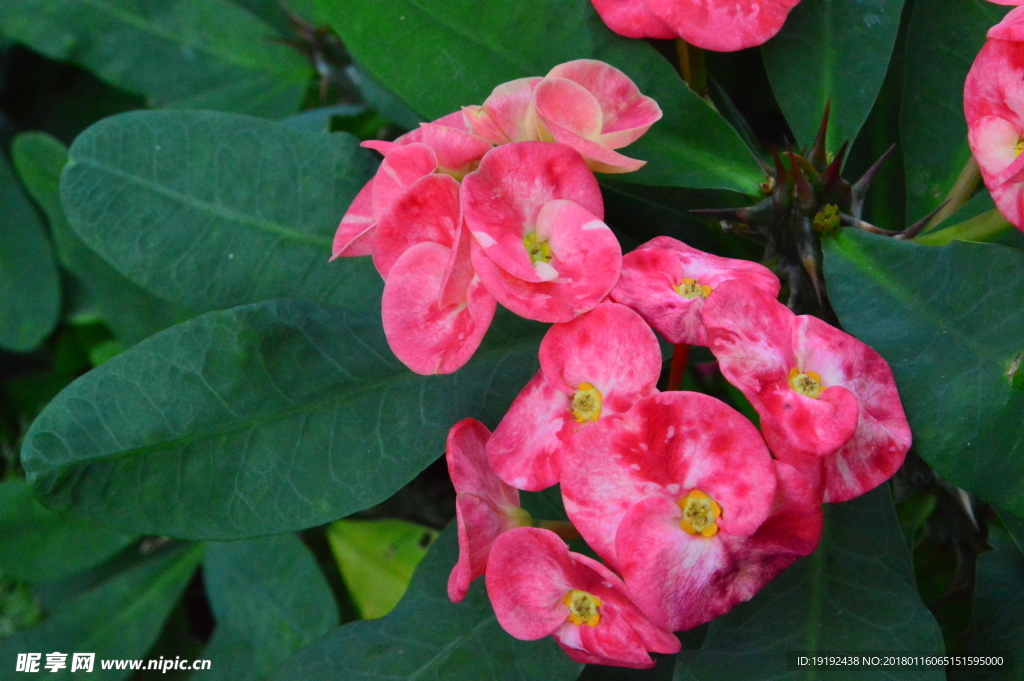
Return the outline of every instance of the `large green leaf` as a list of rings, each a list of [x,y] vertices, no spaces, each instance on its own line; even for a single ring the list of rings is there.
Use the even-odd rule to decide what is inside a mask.
[[[270,677],[287,658],[322,635],[337,627],[339,618],[333,595],[312,554],[295,535],[287,534],[252,540],[208,545],[203,569],[204,581],[216,624],[211,640],[201,657],[211,660],[211,669],[196,676],[213,681],[255,681]]]
[[[437,532],[409,522],[389,519],[376,521],[360,520],[338,520],[327,528],[327,538],[350,595],[363,618],[370,619],[384,616],[396,606],[407,589],[415,569],[426,553]]]
[[[116,576],[77,597],[38,626],[28,629],[0,642],[0,668],[7,674],[13,674],[18,653],[43,653],[40,665],[41,675],[51,679],[77,679],[83,677],[83,671],[71,672],[72,652],[95,653],[94,672],[85,676],[103,681],[118,681],[132,674],[131,669],[101,671],[101,660],[142,658],[158,636],[163,624],[191,578],[202,556],[202,546],[192,545],[171,548]],[[47,653],[58,652],[67,653],[66,667],[54,674],[43,669]]]
[[[390,353],[377,314],[353,314],[283,299],[203,315],[153,336],[83,376],[57,396],[34,422],[23,443],[22,463],[46,505],[123,529],[187,538],[236,539],[300,529],[334,520],[385,500],[441,454],[449,427],[470,415],[494,425],[537,368],[536,351],[544,326],[500,314],[481,348],[463,370],[445,377],[421,377],[410,372]]]
[[[19,175],[28,192],[45,213],[48,219],[57,257],[61,265],[68,270],[82,296],[81,305],[105,322],[120,340],[132,344],[175,323],[176,318],[185,319],[188,315],[146,291],[113,269],[107,262],[86,246],[69,226],[60,203],[59,186],[60,174],[67,161],[67,149],[56,139],[44,133],[31,132],[18,135],[12,145],[12,159]]]
[[[70,148],[70,160],[61,178],[61,195],[70,224],[85,242],[124,275],[163,298],[190,309],[207,311],[279,297],[293,297],[365,310],[378,308],[382,284],[368,258],[344,258],[329,264],[333,233],[353,198],[372,175],[373,161],[351,135],[318,133],[244,116],[216,112],[173,112],[133,112],[105,119],[82,134]]]
[[[435,119],[467,105],[481,103],[496,85],[516,78],[545,75],[554,65],[574,59],[589,58],[604,60],[628,74],[645,94],[657,100],[665,115],[641,140],[623,150],[627,155],[649,162],[640,172],[619,176],[622,180],[659,185],[727,188],[752,193],[763,176],[738,135],[715,111],[684,85],[667,62],[646,42],[618,37],[606,27],[588,0],[401,0],[340,3],[330,0],[318,0],[320,10],[346,43],[354,58],[383,84],[425,117]]]
[[[796,562],[752,599],[709,625],[707,637],[700,651],[680,653],[676,665],[676,681],[761,681],[765,679],[849,679],[886,678],[944,680],[943,670],[896,670],[868,672],[862,669],[833,667],[823,670],[787,670],[787,653],[799,651],[853,653],[860,651],[940,651],[944,648],[939,628],[917,593],[912,569],[886,484],[855,500],[826,507],[825,529],[817,552]]]
[[[1019,515],[1024,515],[1024,421],[1019,417],[1024,407],[1024,391],[1012,387],[1008,372],[1024,351],[1024,314],[1020,302],[1024,297],[1024,253],[1001,245],[957,241],[942,247],[920,245],[843,229],[837,238],[825,242],[825,272],[831,301],[845,329],[875,349],[890,363],[913,432],[916,451],[945,479]]]
[[[406,595],[393,612],[381,619],[355,622],[344,626],[310,646],[288,661],[276,677],[280,681],[299,679],[306,681],[414,681],[420,679],[443,679],[447,681],[574,681],[582,666],[570,660],[550,638],[535,642],[518,641],[505,633],[497,623],[484,589],[483,579],[476,580],[463,602],[451,603],[447,595],[447,579],[458,555],[457,534],[453,524],[440,536],[416,571]]]
[[[998,666],[958,667],[951,669],[950,677],[951,681],[1021,681],[1024,677],[1021,655],[1024,650],[1024,556],[1010,537],[994,528],[989,539],[996,550],[984,553],[978,559],[975,579],[974,602],[974,626],[972,639],[965,653],[971,656],[994,657],[1002,656],[1007,664]],[[1007,659],[1011,654],[1014,658],[1012,666]]]
[[[853,141],[869,114],[884,80],[896,39],[904,0],[804,0],[793,9],[779,33],[762,47],[766,68],[773,89],[798,143],[806,146],[812,143],[819,127],[826,103],[831,101],[831,113],[827,140],[829,149],[835,152],[844,141]]]
[[[32,496],[31,488],[22,480],[12,479],[0,483],[0,536],[4,537],[0,545],[0,575],[33,582],[54,580],[97,565],[132,542],[135,536],[85,523],[75,519],[55,514],[39,505]]]
[[[312,71],[298,53],[277,41],[277,33],[260,19],[227,0],[0,0],[0,34],[22,43],[51,58],[76,63],[112,85],[145,96],[152,106],[163,107],[224,110],[279,118],[296,111],[304,94]]]
[[[940,205],[971,155],[966,139],[967,131],[963,108],[963,85],[971,64],[984,43],[987,30],[998,22],[1009,8],[983,0],[916,0],[908,30],[906,44],[906,72],[903,108],[900,124],[908,195],[907,214],[911,220],[923,216]]]
[[[58,321],[61,299],[57,269],[49,241],[35,212],[23,194],[5,157],[0,152],[0,348],[17,352],[27,352],[38,346],[50,333]]]

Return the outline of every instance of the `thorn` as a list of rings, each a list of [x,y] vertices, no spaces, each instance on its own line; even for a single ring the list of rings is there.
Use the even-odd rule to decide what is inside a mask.
[[[895,143],[888,148],[851,188],[852,196],[852,206],[851,211],[858,219],[862,214],[864,199],[871,184],[880,169],[882,164],[896,147]]]
[[[871,233],[886,236],[898,236],[901,232],[885,230],[865,221],[845,213],[840,213],[840,219],[843,224]]]
[[[840,174],[844,158],[850,143],[848,141],[843,143],[840,149],[837,153],[832,163],[828,165],[823,174],[823,186],[827,188],[842,179]]]
[[[796,156],[792,154],[788,154],[793,162],[791,170],[795,182],[796,194],[803,212],[811,214],[815,212],[817,202],[814,190],[801,168],[800,164],[796,162]]]
[[[827,164],[826,138],[830,112],[830,99],[826,101],[822,120],[815,141],[805,155],[814,167],[820,172]]]
[[[777,184],[781,184],[788,180],[788,173],[777,150],[773,144],[771,150],[775,163],[775,175]]]
[[[909,240],[917,236],[930,221],[937,214],[946,206],[949,201],[947,198],[941,205],[918,221],[909,226],[904,230],[894,237],[901,240]]]

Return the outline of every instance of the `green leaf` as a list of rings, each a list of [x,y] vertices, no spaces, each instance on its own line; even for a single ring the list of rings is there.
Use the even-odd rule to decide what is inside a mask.
[[[1024,519],[1021,518],[1006,511],[997,509],[998,514],[1010,536],[1016,544],[1020,551],[1024,553]]]
[[[38,626],[28,629],[0,642],[0,667],[8,672],[14,670],[18,653],[38,652],[43,654],[40,668],[48,679],[69,679],[81,677],[82,672],[70,673],[73,652],[90,652],[96,655],[93,675],[104,681],[116,681],[126,678],[132,673],[130,669],[118,671],[100,671],[100,659],[142,658],[158,636],[163,624],[191,578],[202,556],[202,545],[186,545],[167,550],[116,576],[74,599]],[[66,667],[55,674],[43,669],[47,653],[58,651],[68,654]]]
[[[1024,678],[1024,668],[1021,664],[1021,653],[1024,649],[1024,555],[1007,535],[994,528],[988,539],[996,549],[982,554],[977,561],[974,596],[974,634],[964,654],[975,656],[1014,656],[1014,665],[970,669],[963,667],[951,669],[950,680],[955,681],[980,680],[1019,681]]]
[[[864,669],[832,667],[824,671],[787,671],[787,652],[943,651],[940,630],[917,593],[912,566],[899,527],[886,484],[853,501],[825,506],[825,529],[817,552],[796,562],[749,601],[710,623],[704,645],[699,651],[680,653],[676,665],[676,681],[738,681],[770,679],[863,679],[868,678],[945,679],[942,670],[901,671],[900,677],[885,676],[881,671],[873,678]]]
[[[0,33],[52,58],[81,65],[109,84],[144,96],[153,107],[223,110],[277,118],[297,111],[312,71],[296,51],[276,41],[277,32],[261,20],[227,0],[174,0],[142,3],[135,0],[0,0]]]
[[[85,243],[123,274],[155,294],[180,306],[200,312],[281,297],[292,297],[364,310],[377,309],[382,283],[368,258],[344,258],[328,264],[334,231],[355,195],[372,176],[373,160],[351,135],[317,133],[245,116],[211,112],[142,112],[110,117],[89,128],[71,146],[69,163],[61,177],[61,194],[69,222]]]
[[[4,537],[0,545],[0,574],[22,580],[36,582],[58,579],[97,565],[132,542],[135,537],[53,513],[37,503],[28,484],[21,480],[12,479],[0,483],[0,536]]]
[[[349,592],[364,619],[372,619],[384,616],[395,607],[405,592],[415,569],[426,553],[430,543],[437,537],[437,532],[416,524],[395,520],[368,521],[352,520],[340,520],[328,526],[327,537]]]
[[[813,142],[819,128],[826,103],[831,101],[831,113],[827,138],[829,151],[836,151],[844,141],[853,142],[869,114],[884,80],[899,28],[904,0],[804,0],[792,10],[779,33],[762,47],[766,68],[773,90],[799,144],[807,146]]]
[[[495,619],[481,579],[475,581],[466,597],[461,603],[450,603],[447,594],[447,579],[458,557],[457,534],[453,523],[438,539],[416,571],[406,594],[395,610],[382,619],[350,623],[321,639],[289,660],[275,678],[279,680],[330,681],[343,678],[347,681],[414,681],[418,679],[443,679],[447,681],[574,681],[583,667],[569,659],[550,638],[534,642],[518,641],[503,631]]]
[[[480,104],[497,85],[516,78],[545,75],[556,64],[585,57],[602,60],[624,71],[645,94],[657,100],[665,115],[641,140],[622,150],[626,155],[649,162],[640,172],[616,176],[625,181],[658,185],[725,188],[752,193],[763,178],[749,151],[728,123],[680,80],[669,63],[645,42],[618,37],[606,27],[588,0],[425,0],[400,0],[348,3],[318,0],[321,12],[345,42],[353,57],[387,88],[428,119],[436,119],[465,105]]]
[[[212,539],[244,538],[305,528],[328,522],[384,501],[442,453],[449,427],[469,415],[494,426],[537,368],[537,346],[545,326],[500,314],[474,358],[456,374],[440,377],[415,376],[390,353],[377,315],[348,313],[297,301],[277,300],[203,315],[151,337],[86,374],[57,396],[33,423],[22,447],[22,464],[46,505],[123,529],[156,535]]]
[[[216,624],[211,641],[200,657],[211,660],[211,669],[198,676],[208,680],[253,681],[269,678],[285,660],[320,636],[337,627],[339,616],[333,595],[312,554],[295,535],[287,534],[239,542],[209,544],[204,562],[204,581]]]
[[[879,352],[891,366],[912,431],[916,450],[944,479],[1016,514],[1024,516],[1024,421],[1019,417],[1024,407],[1024,392],[1011,387],[1011,366],[1024,350],[1024,319],[1019,302],[1024,298],[1024,253],[994,244],[955,241],[943,247],[925,246],[843,229],[838,236],[824,242],[826,279],[830,298],[844,328]]]
[[[900,124],[908,194],[907,214],[912,220],[925,215],[941,204],[971,155],[967,142],[967,129],[963,108],[963,85],[970,67],[985,41],[985,34],[1010,8],[982,0],[925,0],[916,2],[908,29],[906,44],[906,71],[903,110]]]
[[[123,276],[83,243],[67,223],[60,201],[59,186],[60,174],[67,161],[67,149],[56,139],[44,133],[31,132],[18,135],[12,143],[12,157],[16,170],[29,193],[47,216],[58,260],[70,273],[85,299],[80,302],[87,310],[91,309],[123,341],[132,344],[189,316],[185,311],[176,309]]]
[[[61,301],[58,274],[51,247],[36,213],[23,194],[6,159],[0,153],[0,348],[16,352],[27,352],[36,348],[53,330],[59,318]]]

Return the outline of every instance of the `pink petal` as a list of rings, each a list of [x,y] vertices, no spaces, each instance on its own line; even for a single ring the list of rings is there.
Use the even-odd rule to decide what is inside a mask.
[[[715,51],[734,51],[760,45],[775,35],[781,28],[789,12],[800,0],[645,0],[648,7],[661,21],[675,30],[678,36],[698,47]]]
[[[574,660],[646,669],[654,664],[645,650],[670,653],[677,652],[680,646],[676,638],[649,623],[627,597],[621,580],[596,561],[568,551],[566,545],[551,532],[534,528],[519,528],[503,534],[493,545],[486,573],[487,589],[499,623],[516,638],[532,640],[551,634]],[[586,592],[600,598],[599,621],[595,626],[571,624],[568,620],[569,610],[561,600],[572,589]]]
[[[1014,149],[1021,137],[1020,133],[1013,123],[997,116],[984,116],[976,121],[969,128],[968,141],[987,183],[997,186],[1003,185],[1008,178],[1001,177],[1007,170],[1024,162],[1024,154],[1017,154]],[[1012,174],[1016,174],[1016,166]]]
[[[592,0],[593,5],[607,26],[613,31],[626,37],[639,38],[672,39],[678,37],[676,31],[667,25],[651,12],[643,0]]]
[[[570,437],[578,425],[571,416],[571,397],[545,378],[539,371],[517,396],[496,429],[494,435],[488,443],[487,451],[493,468],[501,478],[518,489],[537,491],[559,483],[563,455]]]
[[[544,125],[546,130],[554,141],[569,146],[581,154],[590,168],[595,172],[614,174],[632,172],[642,167],[646,162],[630,158],[574,133],[553,121],[546,121]]]
[[[460,178],[475,168],[482,157],[492,148],[492,144],[481,136],[450,127],[428,123],[421,123],[419,140],[434,150],[437,157],[437,167],[438,171]]]
[[[989,29],[986,36],[990,39],[995,39],[1013,41],[1019,41],[1024,40],[1024,8],[1017,7],[1012,10],[995,26]],[[998,4],[1010,4],[1019,5],[1023,2],[1002,2]]]
[[[540,142],[524,142],[499,146],[486,154],[477,171],[465,176],[462,187],[466,222],[478,243],[492,260],[509,274],[525,281],[538,282],[545,280],[535,270],[523,243],[523,238],[537,229],[537,215],[545,204],[557,199],[567,199],[578,203],[600,220],[604,214],[603,203],[596,179],[578,154],[565,146]]]
[[[552,77],[548,75],[536,88],[534,94],[537,114],[543,122],[553,121],[574,134],[592,140],[601,134],[603,122],[602,107],[597,98],[583,86],[568,79]]]
[[[549,281],[536,282],[515,276],[501,267],[489,256],[494,255],[507,262],[519,252],[529,259],[521,240],[510,255],[495,244],[489,250],[481,246],[479,235],[473,245],[472,258],[474,267],[489,291],[503,305],[520,316],[542,322],[564,322],[595,307],[608,293],[617,281],[621,264],[620,244],[608,227],[583,207],[571,201],[555,200],[543,206],[536,218],[536,234],[549,243],[552,256],[551,263],[542,263],[553,276]],[[537,278],[544,276],[539,267],[530,273]]]
[[[439,304],[442,308],[459,304],[465,299],[465,292],[476,274],[472,267],[471,256],[471,247],[472,237],[461,218],[460,212],[460,224],[456,232],[455,239],[445,270]]]
[[[501,511],[506,511],[518,507],[520,503],[518,490],[500,481],[491,466],[485,448],[492,434],[483,424],[474,419],[466,418],[454,425],[450,430],[447,438],[446,457],[449,474],[457,494],[472,494]]]
[[[433,173],[419,178],[406,189],[380,218],[377,226],[373,254],[373,262],[381,276],[386,279],[395,262],[412,246],[425,242],[433,242],[449,248],[454,244],[457,230],[461,223],[461,208],[459,183],[450,176]]]
[[[494,315],[496,303],[476,278],[468,286],[463,303],[440,307],[439,301],[451,250],[437,243],[423,242],[407,250],[392,267],[385,284],[382,301],[382,318],[384,330],[392,351],[411,370],[422,375],[452,373],[465,364],[478,347]]]
[[[530,110],[533,102],[533,91],[542,80],[539,76],[514,80],[497,86],[482,104],[481,109],[488,116],[484,122],[472,116],[468,119],[478,134],[497,144],[512,142],[536,141],[540,139]],[[494,129],[500,131],[504,139],[495,139]]]
[[[858,418],[858,403],[848,390],[824,375],[824,364],[806,359],[793,348],[802,324],[793,313],[767,293],[743,281],[731,280],[722,283],[706,301],[702,314],[712,351],[718,359],[722,374],[746,396],[761,417],[762,430],[771,450],[779,457],[781,451],[795,450],[820,456],[834,452],[852,437]],[[827,388],[817,399],[798,394],[789,384],[789,372],[795,368],[802,372],[815,371],[821,375]]]
[[[486,111],[479,105],[463,106],[463,111],[467,119],[470,123],[475,133],[495,145],[507,144],[512,141],[505,134],[494,122]]]
[[[376,223],[373,211],[372,202],[373,178],[359,191],[339,225],[333,240],[332,251],[332,259],[339,257],[350,257],[368,255],[372,253],[373,241],[373,234],[372,230]]]
[[[596,60],[582,59],[564,63],[555,67],[547,74],[546,81],[553,79],[564,79],[576,83],[593,95],[601,109],[601,124],[600,135],[595,141],[608,148],[615,149],[631,144],[641,136],[663,115],[656,101],[641,94],[632,80],[622,72],[606,63]],[[589,136],[547,112],[547,107],[542,104],[540,86],[536,93],[538,115],[553,120],[585,137]]]
[[[685,278],[694,279],[698,284],[710,286],[713,291],[720,283],[732,279],[743,279],[774,297],[780,290],[779,280],[770,270],[754,262],[716,256],[702,252],[670,237],[657,237],[623,257],[623,266],[619,281],[610,294],[613,300],[631,307],[670,342],[707,346],[708,342],[701,315],[705,301],[702,297],[686,298],[675,289]]]
[[[387,153],[375,176],[372,200],[374,216],[379,220],[393,203],[404,194],[407,188],[420,178],[434,172],[437,166],[436,155],[427,145],[417,143],[405,146],[397,147]]]
[[[588,544],[612,565],[617,565],[614,536],[622,519],[631,507],[646,497],[659,497],[675,503],[695,488],[705,492],[718,502],[724,511],[718,521],[721,530],[735,534],[750,534],[766,519],[774,490],[775,478],[768,450],[755,427],[740,414],[715,398],[697,393],[676,391],[643,398],[627,414],[603,419],[583,430],[563,463],[561,487],[567,513]]]

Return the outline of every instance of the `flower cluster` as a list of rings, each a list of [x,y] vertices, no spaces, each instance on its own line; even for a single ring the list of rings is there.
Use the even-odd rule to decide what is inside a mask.
[[[964,91],[964,107],[969,131],[968,140],[984,181],[998,209],[1018,229],[1024,230],[1024,141],[1024,7],[1015,7],[999,23],[987,32],[988,39],[976,58],[966,79]],[[1005,5],[1022,5],[1020,0],[992,0]]]
[[[450,114],[390,142],[364,142],[385,156],[375,177],[360,191],[338,227],[333,246],[333,257],[370,255],[385,284],[381,310],[385,334],[395,355],[418,374],[451,373],[465,364],[478,347],[500,303],[521,316],[544,322],[566,322],[595,307],[617,282],[621,263],[621,246],[603,221],[603,200],[593,172],[628,172],[644,164],[614,151],[638,139],[662,114],[656,102],[640,93],[628,76],[601,61],[580,60],[556,66],[546,77],[520,79],[498,86],[483,104]]]
[[[466,107],[391,142],[365,143],[385,155],[379,171],[356,199],[337,230],[334,256],[370,255],[385,281],[382,324],[396,356],[418,373],[454,372],[474,353],[499,303],[521,316],[552,324],[539,346],[539,370],[518,395],[493,433],[472,418],[457,423],[448,434],[447,459],[455,491],[460,556],[447,585],[451,600],[461,601],[473,580],[483,575],[498,621],[512,635],[529,641],[551,635],[575,661],[642,668],[654,665],[650,653],[674,653],[681,647],[673,633],[705,623],[751,597],[795,560],[814,551],[822,530],[821,503],[848,500],[884,482],[900,466],[910,445],[910,434],[890,371],[877,352],[815,317],[799,316],[777,301],[780,280],[763,265],[705,254],[669,237],[658,237],[623,257],[617,240],[603,221],[603,201],[593,171],[625,172],[643,164],[613,151],[635,140],[660,117],[660,111],[625,75],[604,63],[584,60],[560,65],[543,78],[520,79],[501,85],[479,106]],[[741,391],[759,415],[760,429],[731,407],[707,394],[657,389],[663,361],[656,331],[673,343],[705,345],[716,355],[723,376]],[[570,523],[536,523],[520,506],[520,491],[538,491],[558,484]],[[570,550],[562,536],[580,536],[603,562]]]
[[[457,493],[460,557],[449,584],[449,597],[460,601],[471,579],[483,575],[499,623],[516,638],[534,639],[550,635],[576,661],[641,668],[654,665],[649,652],[675,652],[680,644],[669,632],[687,630],[721,615],[756,593],[796,559],[815,550],[822,528],[821,504],[854,498],[888,479],[901,464],[910,445],[910,434],[888,366],[871,348],[817,318],[796,315],[776,300],[780,285],[774,274],[757,264],[705,254],[668,237],[657,238],[624,257],[621,277],[609,296],[594,309],[549,329],[539,349],[540,369],[519,395],[493,433],[469,418],[452,428],[447,455]],[[653,328],[675,342],[708,345],[719,361],[723,375],[745,394],[760,416],[761,430],[725,403],[701,393],[657,390],[662,357]],[[518,508],[518,490],[535,491],[559,484],[569,521],[604,564],[571,551],[559,536]]]
[[[680,38],[700,48],[717,51],[734,51],[763,44],[780,30],[792,8],[798,4],[800,0],[592,0],[593,5],[609,28],[626,37],[667,39]]]

